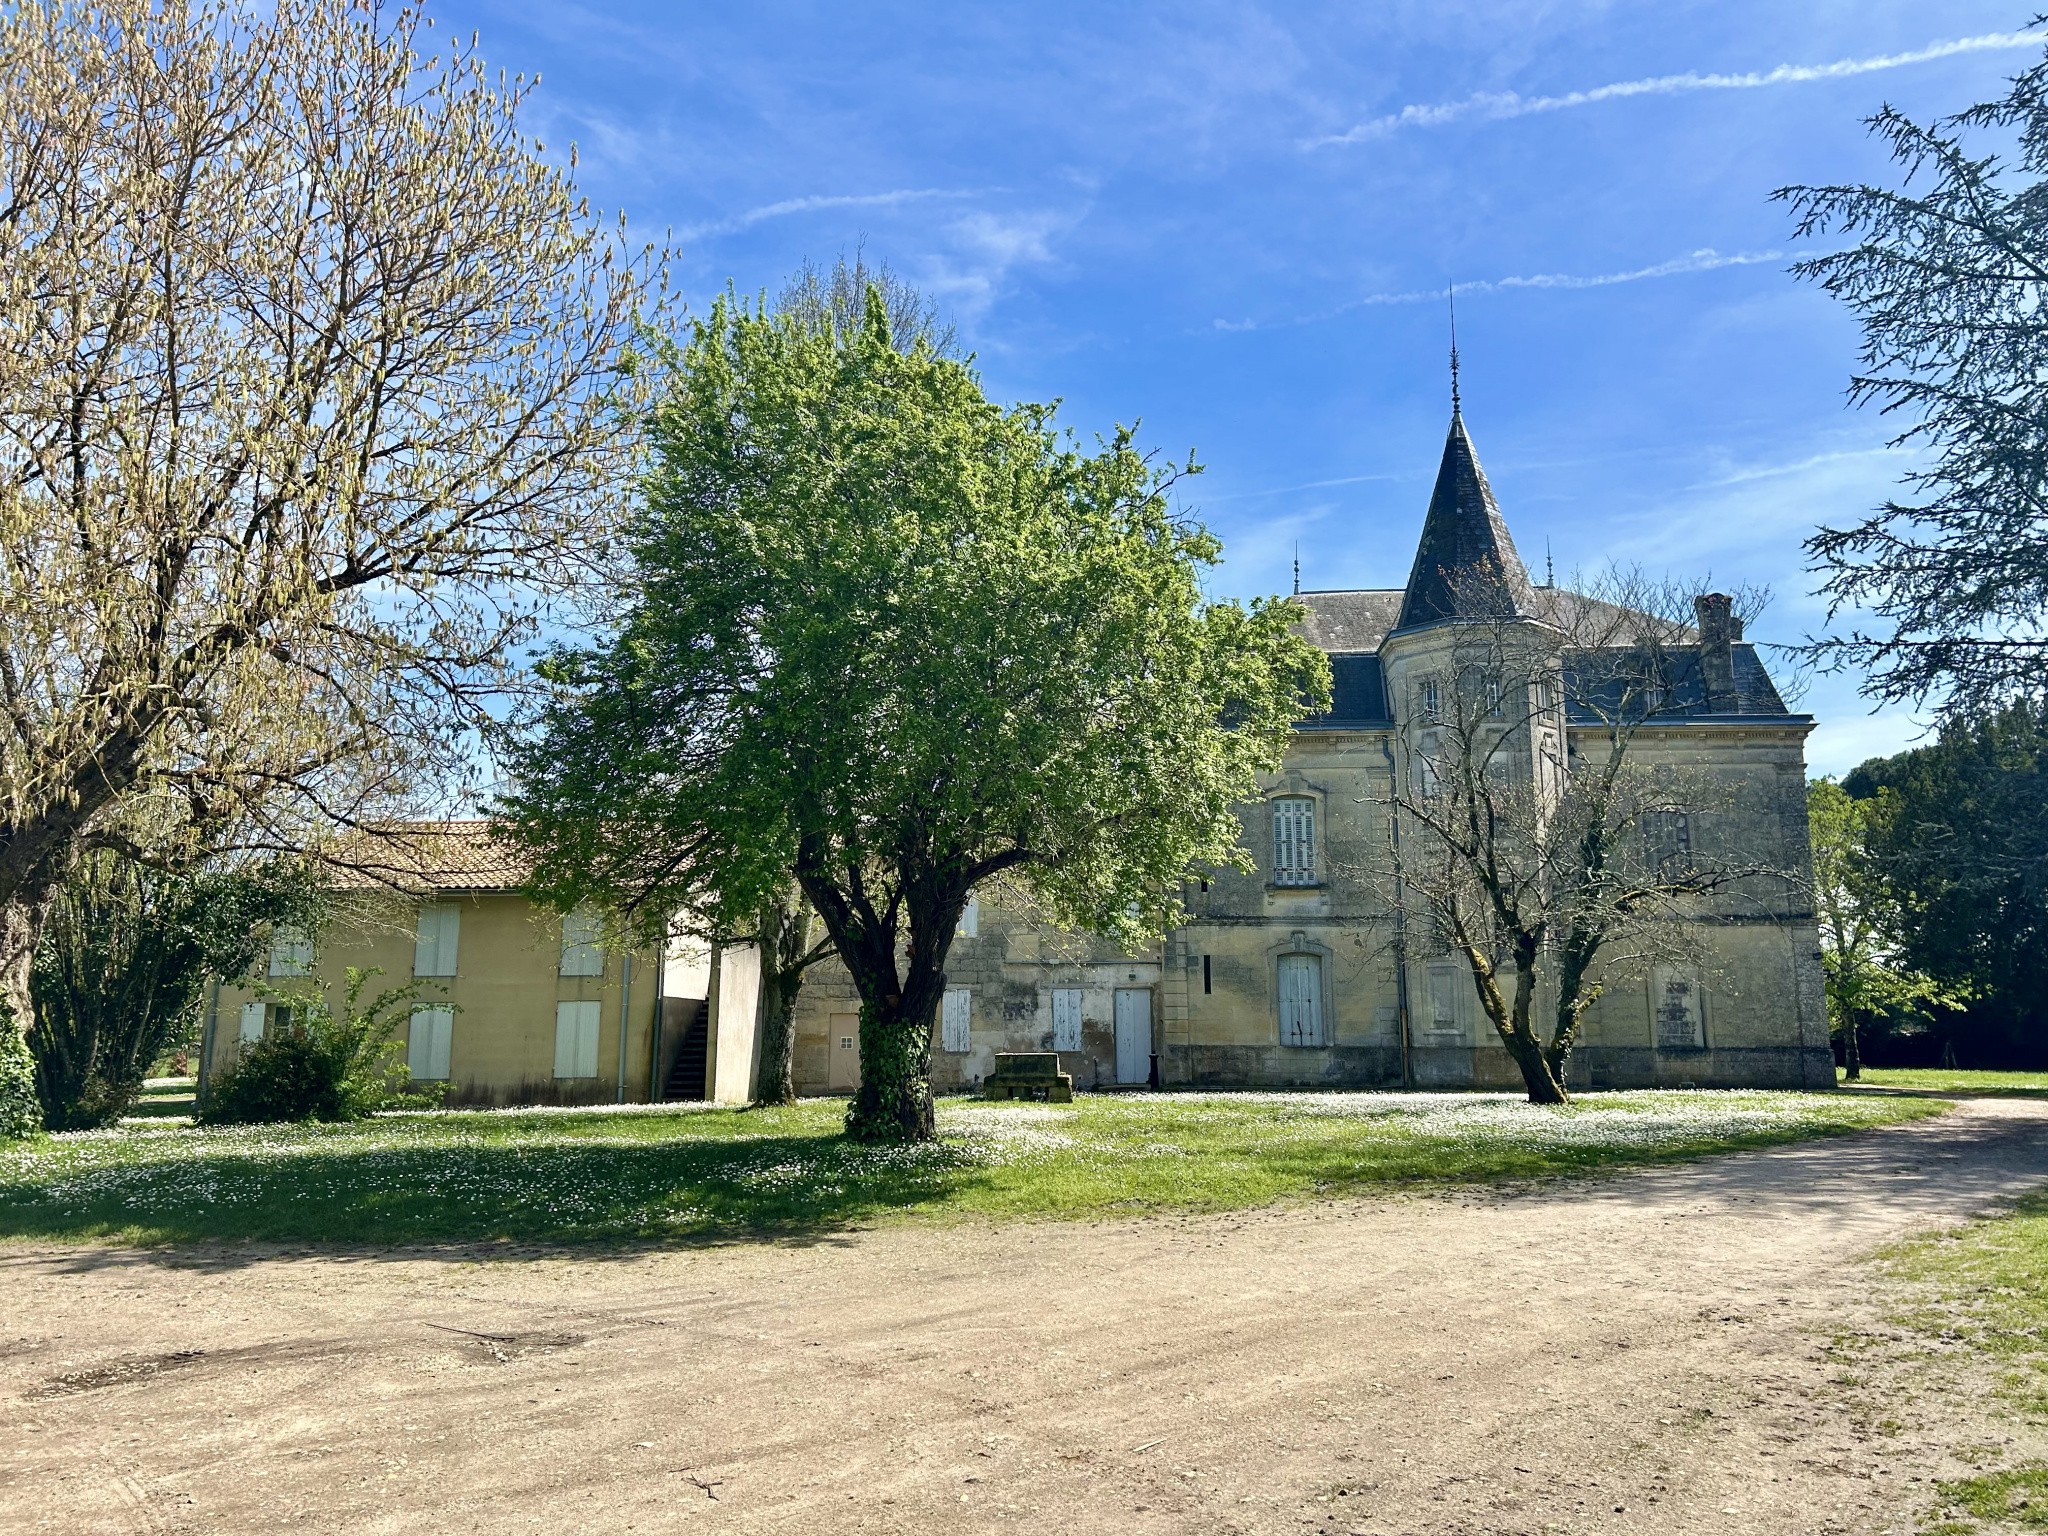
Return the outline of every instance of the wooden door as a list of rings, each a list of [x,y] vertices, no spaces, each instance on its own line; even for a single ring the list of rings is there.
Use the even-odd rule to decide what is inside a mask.
[[[1058,1052],[1079,1052],[1082,1048],[1082,992],[1080,988],[1055,988],[1052,993],[1053,1047]]]
[[[859,1046],[859,1014],[856,1010],[831,1013],[828,1020],[828,1089],[839,1092],[854,1092],[861,1086]]]
[[[1116,1081],[1120,1084],[1144,1084],[1149,1080],[1152,1030],[1151,988],[1120,988],[1114,992],[1114,1027],[1116,1050]]]

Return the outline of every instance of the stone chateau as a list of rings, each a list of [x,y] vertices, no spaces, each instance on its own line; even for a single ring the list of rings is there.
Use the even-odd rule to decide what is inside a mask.
[[[1145,954],[1120,954],[1100,941],[1053,930],[985,899],[970,907],[948,963],[949,988],[934,1045],[934,1082],[940,1090],[970,1087],[992,1070],[996,1051],[1055,1049],[1077,1085],[1520,1087],[1520,1076],[1482,1012],[1465,962],[1396,942],[1386,824],[1390,785],[1430,727],[1417,702],[1463,626],[1483,622],[1459,595],[1493,582],[1527,594],[1531,587],[1459,412],[1454,413],[1408,584],[1400,590],[1302,592],[1308,637],[1329,654],[1335,680],[1332,710],[1299,725],[1283,769],[1241,814],[1255,872],[1226,871],[1190,890],[1191,921]],[[1614,983],[1589,1014],[1570,1071],[1575,1086],[1825,1086],[1833,1081],[1814,916],[1790,879],[1774,901],[1725,901],[1702,907],[1703,964],[1654,967]],[[1715,809],[1669,829],[1683,848],[1731,838],[1761,862],[1796,875],[1809,868],[1803,745],[1813,719],[1789,711],[1724,600],[1702,600],[1698,628],[1673,652],[1672,700],[1635,738],[1632,759],[1712,775]],[[814,971],[799,1002],[795,1076],[800,1093],[845,1092],[858,1084],[857,1000],[846,974],[831,963]],[[1593,722],[1565,708],[1560,772]]]

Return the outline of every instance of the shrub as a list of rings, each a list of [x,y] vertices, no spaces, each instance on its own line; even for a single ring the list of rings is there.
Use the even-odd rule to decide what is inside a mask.
[[[337,1009],[317,990],[267,993],[291,1012],[216,1074],[196,1118],[202,1124],[245,1124],[312,1120],[343,1121],[362,1119],[380,1108],[424,1107],[438,1101],[438,1095],[413,1091],[395,1032],[425,991],[421,981],[382,991],[365,1005],[362,994],[379,971],[349,968],[341,1006]]]

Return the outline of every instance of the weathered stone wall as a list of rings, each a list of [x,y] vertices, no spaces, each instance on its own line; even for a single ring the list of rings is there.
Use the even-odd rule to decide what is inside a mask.
[[[1052,989],[1073,986],[1082,992],[1083,1046],[1061,1055],[1078,1088],[1115,1083],[1114,992],[1150,987],[1160,1076],[1167,1085],[1519,1087],[1519,1075],[1484,1018],[1462,961],[1411,956],[1405,977],[1408,1027],[1404,1040],[1387,802],[1394,732],[1302,731],[1267,792],[1316,802],[1319,883],[1301,888],[1274,883],[1271,798],[1241,808],[1250,870],[1218,869],[1186,892],[1192,920],[1150,955],[1123,956],[1101,941],[1054,931],[1026,910],[983,899],[976,934],[955,940],[947,983],[971,991],[970,1050],[946,1051],[934,1026],[933,1078],[939,1091],[971,1088],[991,1071],[996,1051],[1054,1049]],[[1696,723],[1641,734],[1633,750],[1643,765],[1695,777],[1704,809],[1692,819],[1693,847],[1716,858],[1738,857],[1794,876],[1752,879],[1706,906],[1697,934],[1703,962],[1682,967],[1696,994],[1703,1042],[1695,1047],[1659,1046],[1656,1025],[1660,973],[1617,971],[1588,1015],[1570,1076],[1578,1086],[1819,1086],[1832,1082],[1814,924],[1799,886],[1808,864],[1802,722]],[[829,1091],[833,1042],[851,1028],[859,1006],[844,971],[830,963],[815,970],[798,1007],[796,1078],[800,1093]],[[1314,955],[1323,979],[1325,1044],[1309,1047],[1282,1044],[1277,976],[1281,955]]]

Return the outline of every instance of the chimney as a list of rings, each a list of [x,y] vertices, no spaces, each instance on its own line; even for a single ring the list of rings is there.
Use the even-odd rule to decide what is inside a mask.
[[[1731,596],[1721,593],[1707,593],[1694,599],[1700,643],[1701,671],[1709,713],[1730,713],[1739,707],[1733,674],[1732,644],[1742,633],[1741,621],[1733,616]]]

